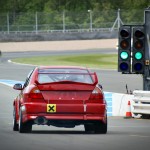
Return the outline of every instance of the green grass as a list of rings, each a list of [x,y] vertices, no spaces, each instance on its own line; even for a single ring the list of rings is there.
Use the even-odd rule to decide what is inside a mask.
[[[14,62],[27,64],[40,65],[66,65],[81,66],[93,68],[99,68],[112,69],[116,69],[117,67],[117,55],[115,54],[85,54],[81,55],[74,55],[56,56],[47,56],[27,58],[21,58],[13,59],[12,61]]]

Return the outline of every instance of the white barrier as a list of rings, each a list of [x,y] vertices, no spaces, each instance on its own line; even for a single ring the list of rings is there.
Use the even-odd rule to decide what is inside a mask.
[[[134,94],[133,101],[133,105],[132,103],[133,107],[133,111],[131,111],[135,114],[150,114],[150,91],[142,91],[136,90],[132,93]]]
[[[114,93],[113,92],[112,99],[112,108],[113,108],[112,112],[112,116],[125,116],[126,114],[128,103],[129,100],[131,103],[131,111],[133,110],[132,103],[133,103],[132,98],[133,100],[133,95],[126,94]]]

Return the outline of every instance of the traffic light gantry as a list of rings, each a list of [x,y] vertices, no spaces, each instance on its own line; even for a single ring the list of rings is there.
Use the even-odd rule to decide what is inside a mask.
[[[126,73],[131,74],[142,74],[144,73],[145,51],[145,35],[144,26],[142,25],[136,26],[128,25],[124,25],[120,27],[119,31],[119,35],[118,52],[118,72]]]
[[[132,59],[132,72],[135,73],[143,74],[144,72],[144,67],[145,63],[144,65],[145,59],[145,37],[144,26],[136,26],[138,27],[134,27],[133,30],[133,43],[132,56],[133,54]]]
[[[131,58],[130,60],[131,54],[131,27],[129,26],[122,26],[121,28],[120,26],[119,32],[119,36],[118,51],[118,70],[119,72],[130,73],[131,65]]]

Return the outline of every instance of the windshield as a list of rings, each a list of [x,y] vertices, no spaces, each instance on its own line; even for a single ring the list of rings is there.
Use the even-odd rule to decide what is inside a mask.
[[[38,82],[41,83],[48,83],[57,82],[66,81],[77,82],[91,84],[93,83],[93,81],[90,74],[89,74],[88,70],[84,69],[65,69],[67,68],[63,69],[62,68],[60,69],[55,69],[51,68],[53,69],[39,69],[38,78]]]

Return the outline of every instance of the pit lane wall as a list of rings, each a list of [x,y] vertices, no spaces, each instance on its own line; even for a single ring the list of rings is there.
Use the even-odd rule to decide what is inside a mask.
[[[116,93],[112,93],[112,116],[124,116],[124,117],[126,116],[126,112],[127,112],[129,106],[128,105],[128,101],[130,101],[131,105],[130,104],[131,112],[133,111],[133,99],[134,95],[124,94]]]
[[[106,101],[107,101],[107,115],[110,116],[126,116],[126,112],[128,108],[128,101],[132,102],[131,103],[130,107],[132,112],[133,110],[133,100],[132,100],[134,96],[133,95],[125,94],[118,93],[104,92]]]

